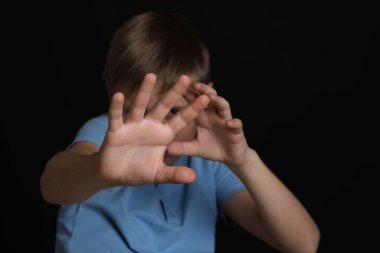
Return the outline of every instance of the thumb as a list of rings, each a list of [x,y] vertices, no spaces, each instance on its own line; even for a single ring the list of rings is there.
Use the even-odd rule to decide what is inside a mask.
[[[155,178],[154,183],[167,183],[184,184],[191,183],[196,179],[196,175],[194,171],[191,169],[187,167],[181,166],[168,166],[164,167],[157,173]]]
[[[191,140],[193,141],[185,142],[174,142],[170,143],[167,147],[167,151],[169,154],[176,155],[185,155],[194,156],[198,155],[198,144],[196,140]]]

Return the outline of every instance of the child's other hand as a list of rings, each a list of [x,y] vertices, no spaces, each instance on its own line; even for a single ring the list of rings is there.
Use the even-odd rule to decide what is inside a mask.
[[[186,91],[191,80],[186,76],[182,76],[174,86],[163,96],[159,100],[150,112],[146,112],[147,106],[151,96],[157,77],[153,74],[147,74],[144,79],[139,91],[129,108],[127,115],[123,122],[123,109],[124,97],[122,93],[118,92],[112,98],[109,111],[109,121],[108,130],[104,142],[99,151],[99,175],[106,180],[117,185],[140,185],[158,183],[189,183],[195,180],[195,172],[189,168],[183,167],[167,166],[163,160],[168,145],[179,131],[196,118],[199,114],[208,105],[209,99],[206,95],[199,96],[190,104],[168,119],[165,118],[174,105]]]
[[[232,118],[230,106],[227,100],[217,94],[211,83],[207,84],[199,83],[193,85],[194,92],[186,97],[190,101],[195,101],[198,95],[207,94],[210,101],[205,111],[201,112],[196,119],[197,125],[197,137],[193,141],[187,142],[173,142],[168,147],[168,152],[172,154],[183,154],[203,157],[207,159],[221,161],[226,163],[232,168],[238,168],[244,164],[248,158],[249,149],[243,130],[243,126],[241,120]]]

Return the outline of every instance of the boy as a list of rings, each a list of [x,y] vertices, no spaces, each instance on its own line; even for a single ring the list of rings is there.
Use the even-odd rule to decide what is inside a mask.
[[[282,252],[316,252],[319,241],[319,231],[313,220],[301,204],[276,176],[269,170],[246,141],[241,120],[232,118],[229,103],[217,94],[209,80],[209,55],[208,51],[189,21],[181,15],[168,12],[146,12],[133,17],[119,28],[112,39],[104,72],[105,81],[110,100],[109,112],[89,120],[82,127],[69,147],[53,156],[47,163],[41,179],[41,191],[47,201],[61,205],[58,217],[56,241],[56,252],[119,252],[214,252],[215,238],[215,225],[218,213],[224,213],[249,232]]]

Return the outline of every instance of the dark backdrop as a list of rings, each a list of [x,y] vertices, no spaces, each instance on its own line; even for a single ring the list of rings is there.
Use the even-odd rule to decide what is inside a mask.
[[[2,190],[2,235],[7,252],[53,252],[55,224],[57,207],[43,201],[39,191],[39,177],[48,158],[58,151],[65,148],[84,121],[105,111],[108,105],[101,75],[111,35],[124,20],[140,11],[156,9],[170,9],[179,11],[192,19],[211,50],[212,78],[219,93],[231,102],[233,114],[243,120],[247,139],[252,147],[257,150],[267,164],[297,196],[315,219],[321,230],[321,242],[319,252],[365,252],[373,247],[376,233],[374,204],[377,187],[374,172],[379,169],[378,126],[379,109],[378,94],[375,88],[379,85],[379,41],[376,35],[378,27],[377,13],[372,5],[366,2],[344,3],[325,1],[314,3],[297,3],[293,1],[226,2],[194,1],[126,1],[115,3],[107,1],[94,1],[86,6],[70,5],[63,1],[57,1],[52,5],[25,5],[12,8],[13,15],[9,18],[9,47],[3,48],[12,54],[7,65],[13,68],[5,73],[3,99],[4,119],[1,125],[1,153],[3,157]],[[216,252],[228,252],[231,247],[238,252],[276,252],[237,227],[218,222]]]

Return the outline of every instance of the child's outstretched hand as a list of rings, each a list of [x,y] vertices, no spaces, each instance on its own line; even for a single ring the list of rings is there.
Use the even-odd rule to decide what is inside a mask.
[[[191,183],[195,178],[195,173],[190,168],[184,167],[167,166],[163,160],[168,144],[172,142],[176,134],[190,122],[194,120],[204,109],[208,104],[209,98],[205,95],[200,96],[190,104],[168,119],[165,118],[167,114],[186,91],[191,80],[186,76],[182,76],[173,87],[173,88],[161,97],[152,110],[146,113],[146,108],[156,81],[156,75],[147,73],[137,94],[129,107],[128,113],[123,121],[123,109],[124,97],[122,93],[116,93],[112,98],[109,111],[109,124],[105,139],[99,151],[99,165],[98,169],[100,176],[108,182],[118,185],[140,185],[158,183]]]
[[[212,84],[208,85],[201,83],[195,83],[193,88],[197,94],[207,94],[210,100],[206,110],[200,113],[196,120],[197,124],[197,137],[193,141],[187,142],[173,142],[168,147],[168,152],[175,155],[182,154],[203,157],[207,159],[221,161],[227,164],[232,168],[239,168],[247,162],[248,154],[250,149],[246,141],[241,120],[232,118],[229,102],[222,97],[217,95],[216,91],[212,88]],[[194,101],[198,97],[189,95],[188,98],[189,101]]]

